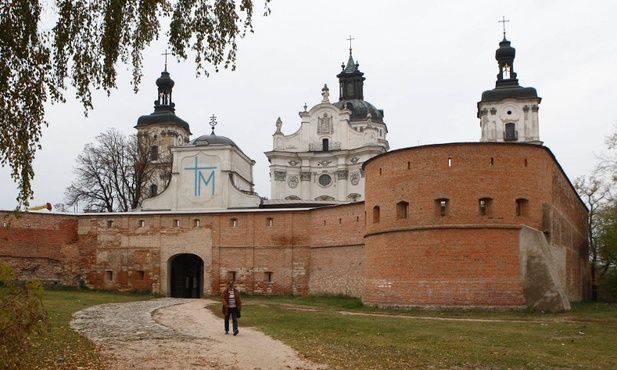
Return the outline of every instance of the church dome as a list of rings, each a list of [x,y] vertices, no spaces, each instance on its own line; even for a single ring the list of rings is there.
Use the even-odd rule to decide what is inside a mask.
[[[370,112],[372,122],[373,121],[376,122],[383,123],[383,110],[378,109],[368,102],[360,99],[351,99],[347,100],[342,100],[333,104],[340,109],[348,109],[352,111],[351,117],[351,121],[366,120]]]
[[[162,87],[173,88],[173,87],[175,83],[170,77],[170,73],[165,70],[165,71],[161,73],[161,75],[156,81],[156,85],[160,88]]]
[[[499,61],[504,58],[514,59],[515,57],[515,50],[516,49],[511,46],[511,42],[506,39],[504,38],[499,44],[500,47],[496,50],[496,54],[495,57],[497,61]]]
[[[197,138],[190,141],[189,145],[196,146],[206,146],[219,145],[221,146],[226,145],[230,145],[236,147],[238,146],[228,137],[212,134],[208,135],[203,135]]]

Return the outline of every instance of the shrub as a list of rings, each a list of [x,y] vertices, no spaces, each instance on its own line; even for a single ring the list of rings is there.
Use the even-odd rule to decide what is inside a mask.
[[[32,344],[30,337],[36,335],[41,335],[49,331],[50,327],[48,315],[42,304],[43,288],[41,283],[33,279],[29,279],[22,285],[15,284],[15,278],[13,270],[7,262],[0,260],[0,357],[4,362],[3,366],[8,369],[14,369],[19,368],[20,361],[24,354]]]
[[[617,302],[617,269],[612,268],[603,275],[598,279],[598,292],[599,300],[606,302]]]

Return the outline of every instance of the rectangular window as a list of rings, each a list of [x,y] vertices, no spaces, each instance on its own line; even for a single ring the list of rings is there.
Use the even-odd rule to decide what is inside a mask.
[[[273,225],[273,218],[269,217],[267,218],[266,219],[266,226],[268,227],[272,227]]]
[[[107,226],[108,228],[112,228],[114,224],[114,221],[112,220],[108,220],[107,222]]]
[[[109,281],[113,281],[113,271],[109,270],[107,271],[106,272],[106,280]]]
[[[479,212],[481,216],[489,216],[491,215],[491,211],[492,199],[490,198],[482,198],[480,199],[479,200]]]
[[[528,214],[528,200],[523,198],[520,198],[516,200],[516,216],[527,216]]]
[[[158,160],[159,155],[158,146],[154,145],[152,147],[151,145],[150,158],[153,162],[154,161]]]
[[[174,227],[180,227],[180,220],[178,219],[174,219],[173,221]]]
[[[137,271],[137,276],[139,281],[144,281],[145,279],[145,272],[143,271]]]
[[[447,199],[436,199],[435,202],[437,209],[437,214],[441,217],[443,217],[447,215],[448,210],[448,206],[449,200]]]
[[[139,220],[139,227],[141,228],[145,227],[145,220]]]
[[[234,228],[237,227],[238,223],[238,222],[237,218],[231,218],[230,221],[230,227]]]
[[[378,206],[374,206],[373,209],[373,223],[377,223],[380,222],[380,207]]]
[[[397,203],[396,207],[397,215],[397,219],[404,219],[408,218],[408,215],[409,203],[404,201],[400,201],[402,202]]]
[[[264,280],[267,282],[271,282],[273,281],[272,276],[273,278],[273,273],[271,272],[266,272],[264,273],[265,277],[264,275]]]
[[[200,220],[198,219],[194,219],[193,222],[193,226],[195,227],[199,227],[200,225]]]

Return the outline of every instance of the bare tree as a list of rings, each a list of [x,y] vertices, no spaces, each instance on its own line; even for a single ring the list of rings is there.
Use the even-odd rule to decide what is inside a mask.
[[[153,143],[147,136],[138,141],[136,135],[126,136],[113,128],[96,136],[97,144],[88,144],[84,147],[84,151],[78,156],[74,172],[77,178],[65,191],[67,206],[73,206],[78,204],[83,210],[93,212],[124,212],[137,208],[148,194],[144,190],[146,184],[151,183],[155,176],[171,171],[171,161],[167,160],[152,163],[149,150]]]
[[[574,182],[574,186],[582,200],[587,206],[589,211],[588,216],[589,231],[588,238],[589,245],[592,291],[592,299],[597,300],[598,267],[602,244],[599,239],[601,225],[602,223],[602,211],[606,206],[610,194],[607,186],[601,178],[594,175],[588,177],[578,177]]]

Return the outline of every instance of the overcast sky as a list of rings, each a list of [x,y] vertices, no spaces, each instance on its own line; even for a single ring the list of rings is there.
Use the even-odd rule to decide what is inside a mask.
[[[196,79],[194,63],[170,59],[168,69],[175,84],[173,95],[177,115],[189,123],[194,138],[210,132],[209,116],[217,115],[216,133],[230,138],[256,163],[254,170],[255,190],[262,196],[270,197],[270,184],[267,159],[263,153],[272,149],[272,136],[277,118],[282,117],[284,134],[291,134],[299,128],[299,114],[305,103],[310,107],[320,103],[323,84],[329,84],[332,103],[338,100],[338,74],[349,53],[349,35],[353,37],[353,55],[365,77],[364,94],[366,100],[384,111],[391,149],[438,143],[478,141],[481,134],[476,112],[482,92],[494,88],[498,70],[494,55],[503,36],[501,18],[506,16],[507,37],[516,49],[514,68],[521,86],[535,87],[542,100],[539,112],[540,138],[555,155],[571,181],[590,172],[596,162],[595,155],[605,150],[604,138],[611,133],[617,120],[617,32],[616,27],[617,1],[458,1],[272,0],[272,15],[265,18],[257,16],[254,23],[255,33],[240,41],[236,71],[226,70]],[[42,149],[36,155],[33,206],[49,202],[53,204],[64,202],[64,191],[74,178],[73,167],[85,144],[94,142],[96,135],[112,127],[131,135],[138,118],[153,112],[153,102],[157,96],[155,81],[164,67],[165,41],[159,41],[146,51],[142,83],[138,94],[133,93],[128,68],[122,65],[117,89],[110,96],[94,94],[95,109],[84,119],[82,106],[67,92],[68,103],[48,107],[46,120],[51,124],[43,130]],[[8,167],[0,170],[0,209],[12,209],[16,206],[17,186],[10,178]]]

